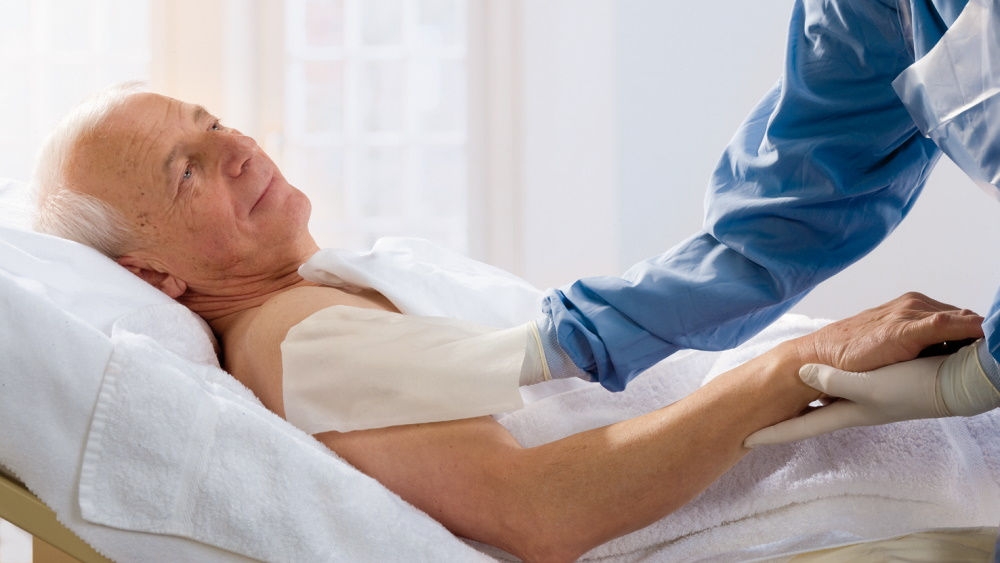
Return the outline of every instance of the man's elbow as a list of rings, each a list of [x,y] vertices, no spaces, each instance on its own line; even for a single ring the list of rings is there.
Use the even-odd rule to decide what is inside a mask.
[[[549,522],[545,525],[535,525],[538,519],[522,514],[521,522],[506,534],[507,539],[497,546],[502,548],[526,562],[533,563],[565,563],[575,561],[594,546],[587,544],[579,530],[575,530]]]
[[[501,479],[500,493],[493,523],[498,526],[499,538],[496,545],[527,562],[551,563],[572,562],[600,543],[591,538],[586,528],[581,526],[572,513],[571,499],[551,496],[552,489],[547,486],[545,477],[538,467],[525,467],[515,462],[506,464],[505,477]]]

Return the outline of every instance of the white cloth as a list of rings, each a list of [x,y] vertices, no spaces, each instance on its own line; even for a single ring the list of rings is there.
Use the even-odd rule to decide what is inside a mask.
[[[193,367],[146,336],[115,330],[113,352],[105,374],[83,460],[80,484],[80,508],[86,520],[122,529],[181,536],[265,561],[370,560],[405,560],[407,552],[418,552],[441,560],[468,555],[445,529],[373,481],[342,463],[332,463],[331,453],[310,437],[295,430],[274,415],[251,402],[245,390],[235,389],[220,371],[208,366]],[[394,538],[403,538],[403,545],[379,541],[379,536],[391,521]],[[249,456],[265,463],[242,463]],[[155,454],[150,455],[149,444],[156,444]]]
[[[7,272],[0,270],[0,357],[4,358],[0,366],[0,429],[0,461],[46,504],[55,511],[60,521],[104,555],[117,560],[155,559],[169,553],[179,561],[217,560],[221,561],[241,559],[209,546],[168,536],[141,536],[89,523],[81,517],[78,501],[78,485],[81,461],[93,411],[100,390],[103,373],[114,347],[107,336],[56,308],[42,296],[20,287]]]
[[[520,408],[523,404],[518,388],[528,335],[528,324],[505,329],[496,329],[450,318],[407,315],[379,310],[342,306],[334,306],[317,311],[290,329],[281,346],[284,412],[286,420],[311,435],[332,430],[343,432],[398,425],[454,420],[495,414]]]
[[[349,291],[372,288],[388,298],[400,311],[413,318],[394,322],[376,313],[363,313],[364,319],[328,309],[293,327],[282,346],[286,418],[309,432],[362,429],[390,425],[458,419],[513,410],[523,405],[517,388],[525,355],[525,345],[532,343],[519,328],[539,315],[542,291],[517,276],[417,238],[380,238],[369,252],[358,252],[340,249],[322,249],[298,269],[304,279]],[[452,342],[465,349],[458,355],[452,346],[451,359],[436,353],[457,334],[467,332],[458,321],[507,330],[490,334],[484,331],[472,342]],[[363,327],[373,314],[392,334],[372,333]],[[476,365],[476,378],[466,378],[468,365]],[[325,318],[321,332],[313,329],[318,318]],[[368,351],[370,346],[381,347],[381,358]],[[370,374],[372,364],[381,367],[379,376]],[[409,361],[416,355],[429,357],[429,361]],[[432,325],[420,336],[420,322]],[[366,359],[371,363],[365,367],[353,364]],[[405,372],[398,369],[400,363],[408,364]],[[331,334],[340,324],[344,330]]]
[[[372,288],[384,295],[403,313],[424,316],[437,316],[460,319],[491,327],[506,328],[533,320],[541,314],[542,291],[526,281],[503,270],[471,259],[422,239],[387,237],[378,240],[369,252],[359,252],[337,249],[325,249],[318,252],[299,268],[300,275],[308,280],[349,291],[353,288]]]

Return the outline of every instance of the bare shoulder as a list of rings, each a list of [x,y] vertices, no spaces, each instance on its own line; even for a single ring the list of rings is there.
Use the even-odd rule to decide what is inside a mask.
[[[224,342],[226,368],[238,379],[250,388],[269,409],[283,416],[281,344],[290,329],[314,313],[332,306],[341,305],[395,311],[390,302],[376,292],[349,293],[333,288],[317,286],[307,286],[287,290],[269,299],[260,306],[242,316],[227,332]]]
[[[314,313],[332,306],[338,305],[387,310],[395,310],[385,298],[375,292],[348,293],[334,288],[318,286],[305,286],[285,291],[267,300],[250,319],[246,327],[247,335],[253,339],[254,343],[259,345],[280,344],[290,329]]]

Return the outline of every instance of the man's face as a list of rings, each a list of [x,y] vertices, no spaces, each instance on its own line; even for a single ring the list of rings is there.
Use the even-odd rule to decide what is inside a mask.
[[[251,138],[225,126],[201,107],[151,93],[132,94],[122,106],[113,111],[99,130],[81,140],[72,152],[67,167],[71,186],[105,201],[123,213],[139,235],[138,248],[128,253],[148,261],[155,267],[193,284],[205,281],[263,275],[283,260],[296,260],[314,247],[306,226],[310,208],[308,199],[283,178],[276,166]]]

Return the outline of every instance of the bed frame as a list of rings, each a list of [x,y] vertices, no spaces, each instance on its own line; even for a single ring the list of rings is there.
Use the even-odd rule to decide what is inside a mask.
[[[33,560],[37,562],[66,563],[76,562],[91,563],[106,563],[110,562],[59,522],[54,512],[32,494],[22,482],[0,469],[0,518],[11,523],[32,535]]]

